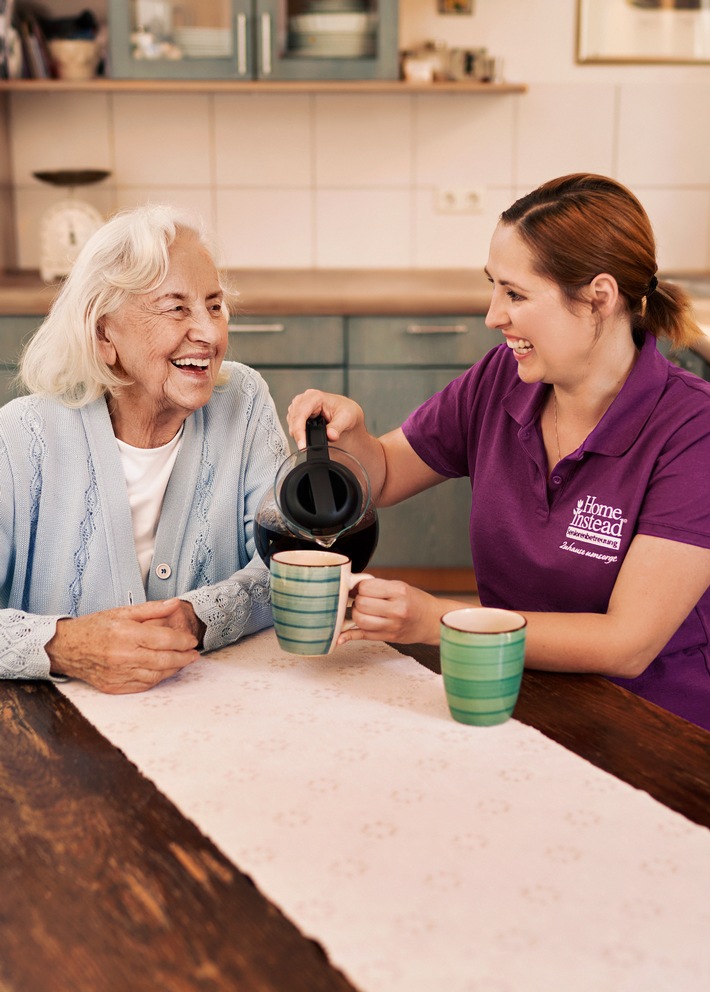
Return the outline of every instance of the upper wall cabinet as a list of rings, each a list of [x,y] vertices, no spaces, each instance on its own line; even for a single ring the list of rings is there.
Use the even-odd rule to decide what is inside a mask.
[[[111,1],[108,10],[111,74],[116,79],[186,79],[335,80],[398,79],[398,59],[397,4],[389,0],[175,0],[133,0],[129,3]]]

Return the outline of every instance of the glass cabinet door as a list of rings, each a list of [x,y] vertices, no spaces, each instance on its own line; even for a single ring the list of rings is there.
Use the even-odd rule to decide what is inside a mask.
[[[397,3],[392,0],[257,0],[256,24],[257,74],[259,78],[296,79],[342,79],[395,78],[399,76],[397,25]]]
[[[250,35],[252,24],[252,0],[130,0],[126,3],[110,2],[109,7],[110,74],[116,78],[160,79],[165,78],[203,79],[252,78],[254,73]]]
[[[399,74],[396,0],[130,0],[126,2],[110,0],[108,7],[110,74],[113,78],[154,79],[265,79],[322,80],[397,79]]]

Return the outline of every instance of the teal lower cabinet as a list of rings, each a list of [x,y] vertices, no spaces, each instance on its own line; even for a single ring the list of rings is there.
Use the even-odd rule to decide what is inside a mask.
[[[343,370],[327,369],[314,366],[310,368],[263,368],[259,370],[267,382],[284,430],[288,434],[286,412],[293,397],[309,388],[316,388],[327,392],[344,393],[345,389],[344,381],[345,377]],[[295,450],[295,445],[289,435],[289,440],[292,450]]]
[[[373,565],[386,567],[425,568],[466,568],[471,566],[469,532],[470,484],[467,478],[445,482],[396,506],[380,510],[380,538]],[[400,426],[408,413],[458,375],[461,370],[453,368],[436,370],[394,369],[349,369],[348,392],[364,409],[368,427],[372,433],[379,435]]]
[[[398,317],[290,316],[252,316],[243,314],[230,320],[227,357],[258,368],[268,383],[285,430],[287,409],[294,395],[310,387],[352,396],[364,409],[369,430],[377,436],[398,427],[412,410],[501,342],[500,333],[486,328],[483,316],[402,316]],[[469,534],[470,486],[467,478],[444,483],[397,506],[380,510],[380,542],[371,566],[385,574],[396,574],[431,589],[471,590],[476,587],[471,567]],[[17,362],[23,345],[44,318],[40,316],[0,316],[0,406],[20,393],[16,380]],[[710,366],[693,351],[670,354],[672,361],[710,380]],[[668,353],[667,342],[661,342],[661,351]]]
[[[23,394],[17,382],[17,370],[15,366],[0,365],[0,406],[3,405],[16,397]]]
[[[481,318],[411,318],[261,317],[257,319],[239,318],[231,322],[229,355],[259,369],[269,383],[282,423],[286,426],[286,410],[294,395],[310,387],[351,395],[364,409],[369,430],[377,436],[399,425],[413,408],[440,389],[501,339],[486,329]],[[470,486],[466,479],[447,482],[398,506],[380,510],[380,540],[371,566],[409,577],[412,570],[436,574],[431,587],[474,589],[468,534]],[[455,570],[464,571],[464,576],[451,583]]]
[[[433,317],[421,318],[312,316],[241,316],[230,320],[227,357],[259,369],[268,383],[283,425],[286,430],[286,412],[294,395],[310,387],[350,395],[363,407],[370,432],[379,435],[400,425],[409,412],[472,364],[501,339],[486,328],[482,317]],[[371,567],[381,569],[383,574],[397,574],[430,588],[474,590],[469,544],[470,485],[467,479],[449,481],[396,507],[380,510],[380,542]],[[22,346],[41,322],[42,316],[0,316],[0,405],[19,393],[14,380]]]
[[[675,364],[707,380],[710,380],[710,365],[700,355],[690,349],[672,350],[670,343],[667,339],[660,339],[658,346],[660,351],[665,355]]]
[[[23,347],[43,320],[42,316],[19,316],[0,316],[0,405],[3,405],[23,392],[16,380],[18,361]]]
[[[311,387],[338,393],[345,393],[345,322],[343,318],[326,316],[267,317],[231,319],[229,327],[228,358],[240,361],[259,370],[267,381],[283,426],[286,431],[286,413],[293,396]]]
[[[348,321],[348,394],[363,407],[370,432],[379,435],[398,427],[412,410],[443,387],[500,342],[500,335],[486,328],[483,317],[381,317],[353,318]],[[383,509],[380,513],[381,524],[380,541],[372,566],[396,569],[423,569],[430,573],[429,588],[437,588],[441,581],[430,578],[440,570],[464,570],[462,578],[441,584],[441,588],[476,588],[471,567],[469,524],[471,495],[469,479],[450,480],[395,507]]]

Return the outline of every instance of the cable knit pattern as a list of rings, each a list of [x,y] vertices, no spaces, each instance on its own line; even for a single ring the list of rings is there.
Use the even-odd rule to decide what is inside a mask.
[[[30,499],[29,519],[30,531],[30,544],[34,546],[39,509],[39,503],[42,486],[42,468],[45,449],[42,419],[32,407],[28,409],[22,419],[22,427],[29,437],[28,460],[31,476],[29,487]],[[26,600],[26,587],[23,591],[22,606]],[[31,578],[31,571],[26,578],[25,587]]]
[[[86,512],[79,529],[81,543],[74,555],[76,574],[70,585],[70,605],[68,611],[70,616],[75,617],[79,615],[79,607],[82,591],[82,582],[89,556],[89,546],[95,530],[94,515],[98,509],[99,503],[95,472],[91,457],[89,457],[88,468],[91,482],[85,493],[85,504]]]
[[[214,479],[214,466],[210,463],[206,437],[203,442],[200,464],[200,473],[195,494],[195,510],[197,518],[200,522],[200,529],[196,542],[192,560],[192,564],[195,571],[197,584],[204,585],[210,581],[209,568],[213,558],[213,553],[208,544],[210,530],[210,526],[208,513],[210,492]]]
[[[30,485],[30,497],[31,501],[30,516],[32,523],[36,525],[42,482],[42,465],[45,448],[42,418],[34,408],[30,407],[22,418],[22,425],[30,438],[28,458],[32,473]]]
[[[216,387],[209,403],[186,419],[182,444],[165,496],[150,573],[144,589],[136,554],[124,475],[104,398],[77,411],[36,395],[15,400],[0,409],[0,677],[49,677],[49,660],[44,647],[54,634],[57,619],[176,595],[190,602],[206,625],[205,650],[219,647],[271,624],[268,571],[254,551],[253,518],[263,493],[271,486],[277,469],[289,450],[265,382],[256,371],[238,363],[224,363],[231,377],[225,386]]]

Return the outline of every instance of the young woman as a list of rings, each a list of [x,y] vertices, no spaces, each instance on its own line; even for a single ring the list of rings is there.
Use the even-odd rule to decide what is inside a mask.
[[[667,336],[675,347],[692,345],[700,333],[683,290],[657,280],[655,246],[649,219],[635,196],[619,183],[601,176],[578,174],[551,181],[517,201],[502,215],[492,238],[487,269],[493,292],[486,324],[500,330],[505,342],[408,417],[400,428],[376,440],[366,430],[363,411],[351,400],[311,390],[293,399],[288,424],[296,442],[303,445],[305,418],[319,412],[326,416],[330,440],[351,451],[367,466],[378,505],[390,505],[452,477],[469,476],[472,485],[471,548],[482,604],[521,611],[528,619],[526,663],[531,668],[600,674],[710,730],[710,384],[668,362],[656,348],[656,338]],[[441,600],[400,582],[371,580],[360,585],[353,616],[359,627],[341,637],[437,643],[441,613],[461,604]]]

